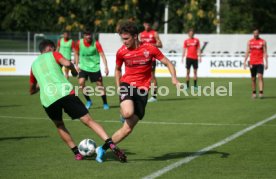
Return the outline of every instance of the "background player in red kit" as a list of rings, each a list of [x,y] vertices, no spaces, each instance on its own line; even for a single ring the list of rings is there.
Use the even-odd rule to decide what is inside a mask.
[[[194,37],[194,33],[193,29],[188,30],[188,34],[189,38],[184,41],[182,59],[182,63],[184,63],[184,59],[186,55],[186,67],[187,71],[186,76],[186,80],[187,88],[189,88],[190,74],[190,70],[191,66],[193,66],[194,76],[194,87],[196,91],[197,89],[197,77],[198,61],[201,62],[201,56],[200,43],[199,39],[195,38]],[[187,51],[187,56],[186,54]]]
[[[172,77],[172,82],[175,86],[179,83],[176,77],[176,72],[174,67],[170,61],[166,58],[158,48],[148,43],[139,42],[138,37],[138,30],[137,25],[131,22],[126,23],[121,25],[119,29],[119,33],[124,44],[117,52],[116,57],[115,78],[117,87],[120,89],[120,111],[122,116],[125,120],[122,127],[113,134],[112,139],[116,144],[120,142],[130,134],[139,120],[143,118],[145,113],[145,109],[147,102],[148,91],[150,86],[151,78],[151,70],[153,59],[154,58],[158,60],[165,65],[166,65]],[[104,145],[105,146],[101,147],[97,150],[102,152],[102,156],[108,147]],[[125,72],[123,76],[121,68],[124,63],[125,65]],[[101,152],[98,152],[98,158]]]
[[[144,43],[149,43],[159,48],[162,48],[162,43],[159,37],[159,33],[152,29],[151,25],[151,21],[149,19],[145,19],[143,24],[144,28],[144,31],[140,33],[140,41]],[[153,93],[152,97],[147,101],[149,102],[156,102],[157,100],[157,80],[155,74],[156,65],[156,61],[157,60],[153,59],[152,66],[152,81],[154,86]]]
[[[259,35],[259,31],[260,30],[256,29],[253,32],[254,38],[253,38],[248,42],[247,47],[247,51],[245,56],[244,65],[244,69],[246,69],[246,62],[248,58],[248,57],[250,53],[250,59],[249,63],[250,67],[252,84],[252,98],[256,98],[256,76],[258,73],[259,93],[259,97],[262,98],[263,96],[263,91],[264,85],[263,76],[264,68],[268,70],[268,65],[267,46],[266,41],[260,38]],[[264,63],[264,58],[265,60],[265,66]]]

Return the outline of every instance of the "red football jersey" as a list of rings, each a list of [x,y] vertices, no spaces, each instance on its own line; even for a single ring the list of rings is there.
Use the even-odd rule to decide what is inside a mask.
[[[249,41],[250,57],[250,63],[251,65],[258,64],[263,64],[264,51],[263,49],[265,44],[265,40],[261,39],[262,38],[256,39],[254,38]]]
[[[135,49],[129,49],[125,46],[124,45],[117,51],[116,58],[116,62],[117,66],[121,67],[124,62],[125,66],[125,74],[121,77],[120,82],[124,82],[136,87],[141,88],[149,89],[151,79],[152,59],[154,58],[158,60],[163,60],[164,56],[160,50],[156,47],[148,43],[141,43],[139,47]]]
[[[198,39],[196,38],[190,38],[184,41],[183,49],[184,48],[188,49],[187,50],[187,58],[192,58],[190,59],[198,60],[198,50],[200,47],[200,43]]]
[[[154,34],[155,36],[156,31],[153,30],[147,31],[146,30],[140,33],[140,40],[141,42],[145,42],[153,44],[156,44],[156,40]]]

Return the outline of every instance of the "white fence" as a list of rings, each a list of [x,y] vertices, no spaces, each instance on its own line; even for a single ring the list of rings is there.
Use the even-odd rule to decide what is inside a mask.
[[[201,77],[250,77],[250,73],[248,69],[246,70],[243,69],[243,63],[244,57],[240,56],[214,56],[210,55],[208,56],[203,56],[202,61],[199,65],[198,76]],[[6,54],[0,53],[0,76],[10,76],[29,75],[32,62],[34,61],[38,54],[36,53],[32,54],[26,53]],[[177,76],[184,77],[186,72],[185,65],[181,63],[181,54],[176,54],[172,56],[171,54],[167,54],[167,56],[171,61],[174,65],[177,71]],[[269,77],[276,78],[276,58],[271,56],[269,58],[269,69],[265,71],[264,76]],[[157,77],[166,77],[170,76],[170,75],[166,67],[159,62],[158,61],[156,69],[156,73]],[[110,76],[114,76],[115,63],[116,59],[115,54],[106,54],[107,59],[110,72]]]

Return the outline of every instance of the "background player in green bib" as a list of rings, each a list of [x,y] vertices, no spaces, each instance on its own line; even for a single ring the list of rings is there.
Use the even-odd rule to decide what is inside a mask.
[[[98,87],[101,92],[101,96],[103,101],[103,106],[104,110],[108,110],[109,109],[109,105],[107,103],[106,93],[103,85],[103,81],[100,68],[100,57],[101,57],[105,67],[105,71],[106,77],[109,73],[109,72],[106,58],[100,43],[96,40],[94,40],[93,41],[91,32],[88,28],[84,32],[84,38],[79,40],[77,44],[76,43],[75,54],[75,60],[76,68],[79,72],[79,84],[83,91],[83,93],[87,101],[86,106],[88,110],[92,106],[92,102],[89,96],[84,89],[85,89],[85,81],[89,78],[91,82],[96,82],[97,87]]]
[[[63,36],[62,38],[58,40],[57,47],[56,51],[61,53],[65,58],[66,59],[70,61],[72,60],[71,58],[72,50],[74,53],[74,42],[70,37],[70,35],[68,31],[64,31]],[[65,67],[64,68],[65,76],[68,80],[69,76],[69,68]]]
[[[109,146],[109,147],[118,158],[122,161],[122,156],[125,162],[126,161],[126,157],[122,151],[115,145],[111,139],[107,134],[101,125],[92,119],[84,105],[76,95],[72,85],[64,76],[61,69],[61,65],[70,68],[73,76],[77,76],[77,72],[74,66],[71,62],[67,60],[58,52],[54,52],[55,46],[53,42],[45,39],[40,43],[39,47],[41,54],[36,59],[33,63],[31,68],[30,83],[30,95],[34,94],[40,90],[40,99],[43,106],[50,119],[54,122],[55,126],[57,127],[58,133],[63,140],[71,149],[75,155],[75,160],[82,160],[83,156],[79,153],[78,148],[75,144],[69,132],[66,128],[62,118],[62,114],[63,110],[73,119],[79,118],[81,121],[83,123],[96,133],[101,139],[105,141],[105,145]],[[103,162],[101,158],[96,157],[97,162]]]

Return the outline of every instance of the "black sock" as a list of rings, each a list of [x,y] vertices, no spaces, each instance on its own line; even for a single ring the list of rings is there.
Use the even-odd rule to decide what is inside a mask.
[[[263,94],[263,91],[259,91],[260,94]],[[256,93],[256,92],[255,91],[255,93]]]
[[[186,81],[187,88],[189,88],[189,81],[190,80]]]
[[[71,149],[72,151],[75,155],[80,153],[79,152],[79,151],[77,146],[76,146],[72,148]]]
[[[84,96],[87,101],[91,101],[90,97],[88,95],[84,94]]]
[[[197,87],[197,80],[194,80],[194,86]]]
[[[102,148],[105,150],[109,149],[110,148],[110,144],[113,144],[113,142],[111,138],[108,138],[105,142],[105,143]]]
[[[256,94],[256,90],[255,90],[251,93]]]
[[[154,91],[152,97],[156,99],[157,97],[157,89],[154,89]]]
[[[102,97],[103,104],[107,104],[107,99],[106,95],[102,95],[101,97]]]

